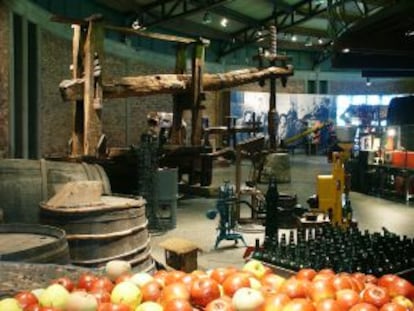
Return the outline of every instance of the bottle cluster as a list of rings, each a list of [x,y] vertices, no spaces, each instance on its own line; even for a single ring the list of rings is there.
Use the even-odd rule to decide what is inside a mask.
[[[331,268],[337,272],[361,272],[378,276],[389,273],[397,273],[414,267],[414,239],[404,236],[402,237],[383,228],[382,232],[371,233],[367,230],[361,231],[356,227],[342,228],[328,223],[319,227],[313,228],[297,228],[296,233],[291,230],[288,236],[284,233],[280,235],[266,236],[262,247],[256,247],[252,257],[276,266],[296,271],[304,267],[318,269]]]

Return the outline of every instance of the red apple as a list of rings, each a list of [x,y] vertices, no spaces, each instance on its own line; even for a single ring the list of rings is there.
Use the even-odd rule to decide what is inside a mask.
[[[392,297],[400,296],[411,297],[411,296],[414,292],[414,288],[412,284],[404,278],[398,277],[393,281],[388,287],[389,295]]]
[[[322,279],[316,280],[314,279],[311,283],[309,290],[309,296],[313,301],[317,303],[321,300],[329,298],[335,298],[335,289],[331,280],[327,279]]]
[[[97,311],[133,311],[129,306],[122,304],[106,303],[104,303],[99,305]]]
[[[232,270],[228,268],[220,267],[216,268],[215,268],[210,271],[210,278],[214,279],[216,281],[220,284],[222,284],[227,277],[231,274],[236,272],[236,269]]]
[[[316,270],[315,270],[311,268],[302,268],[297,272],[296,277],[299,279],[305,279],[311,281],[315,277],[317,273]]]
[[[160,301],[164,304],[170,300],[177,299],[181,299],[189,301],[190,297],[190,292],[187,288],[186,285],[180,282],[176,282],[168,285],[164,287],[160,297]]]
[[[204,309],[204,311],[236,311],[232,304],[232,303],[231,299],[225,296],[215,299],[208,303]]]
[[[346,288],[347,289],[342,289],[337,291],[335,295],[336,295],[336,299],[338,303],[343,310],[348,310],[353,306],[361,302],[361,300],[358,292],[352,289]]]
[[[280,287],[279,291],[286,294],[291,298],[305,298],[307,295],[307,290],[309,281],[307,280],[300,280],[293,276],[286,280]]]
[[[383,287],[387,288],[395,281],[399,278],[397,275],[393,274],[387,274],[383,275],[378,278],[377,285]]]
[[[316,311],[346,311],[347,309],[342,308],[340,304],[339,304],[337,300],[331,298],[327,298],[318,302],[316,305]]]
[[[18,302],[21,307],[21,308],[26,309],[28,306],[39,303],[37,298],[32,292],[28,291],[23,291],[18,293],[13,297],[18,301]]]
[[[187,274],[185,272],[178,270],[171,270],[173,271],[168,271],[166,275],[165,276],[164,281],[166,286],[170,284],[175,283],[180,281],[182,277],[183,277]]]
[[[384,304],[380,309],[380,311],[407,311],[407,309],[403,306],[402,305],[395,302],[391,302]]]
[[[315,308],[313,304],[310,300],[303,298],[297,298],[293,299],[289,302],[283,307],[282,311],[315,311]]]
[[[95,297],[99,305],[100,304],[110,302],[110,296],[111,296],[109,292],[103,289],[98,289],[88,292]]]
[[[91,290],[92,284],[99,278],[93,274],[88,272],[83,272],[78,279],[77,286],[77,288],[84,289],[87,291]]]
[[[366,288],[362,293],[362,300],[365,302],[370,303],[376,306],[376,307],[380,307],[386,303],[390,302],[390,297],[388,293],[386,288],[381,287],[379,286],[373,285],[371,286]]]
[[[335,290],[348,289],[355,289],[354,280],[353,280],[351,275],[347,273],[342,273],[335,275],[332,281],[333,287],[334,285]]]
[[[163,305],[164,311],[193,311],[193,308],[189,301],[186,299],[176,298],[168,301],[164,304]]]
[[[142,301],[152,301],[156,302],[160,299],[163,288],[163,287],[159,282],[154,279],[153,281],[150,281],[145,284],[141,287],[142,295]]]
[[[245,287],[250,287],[250,281],[249,276],[247,273],[237,272],[228,276],[224,281],[222,285],[223,285],[224,294],[230,297],[232,297],[235,292],[240,288]]]
[[[262,287],[268,287],[271,292],[278,292],[284,282],[286,281],[286,278],[283,277],[279,275],[273,273],[269,273],[269,274],[264,275],[260,281],[261,281]]]
[[[190,299],[193,304],[197,306],[205,307],[209,302],[220,297],[221,295],[219,285],[216,281],[210,278],[201,278],[195,280],[192,284],[190,294]]]
[[[378,311],[378,308],[371,304],[365,302],[361,302],[351,307],[350,311]]]
[[[291,300],[289,296],[283,293],[276,293],[274,294],[270,294],[265,297],[265,300],[260,310],[261,311],[282,311],[283,307]]]
[[[114,286],[114,285],[111,280],[107,277],[103,276],[98,278],[94,281],[92,283],[90,287],[89,291],[95,291],[99,289],[102,289],[108,292],[111,292]]]

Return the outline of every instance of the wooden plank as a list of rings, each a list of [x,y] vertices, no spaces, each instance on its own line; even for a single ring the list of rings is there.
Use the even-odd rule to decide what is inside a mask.
[[[108,81],[103,81],[103,96],[106,98],[121,98],[145,96],[157,94],[172,94],[190,92],[192,83],[192,75],[188,74],[156,74],[152,75],[148,75],[132,77],[125,77]],[[271,76],[278,77],[289,76],[293,75],[293,66],[285,67],[271,67],[262,69],[254,68],[231,71],[226,73],[210,74],[203,74],[203,91],[215,91],[238,86],[267,78]],[[84,83],[84,79],[78,79],[74,80],[65,80],[60,83],[60,89],[63,99],[67,101],[81,99],[83,95]]]
[[[102,134],[101,111],[94,108],[96,98],[102,98],[102,93],[95,89],[98,86],[100,78],[94,77],[94,62],[96,55],[99,57],[101,65],[103,63],[101,60],[103,56],[103,45],[104,35],[102,21],[91,20],[89,24],[86,40],[84,47],[84,92],[83,96],[84,100],[84,155],[93,157],[97,155],[97,148],[99,140]]]
[[[5,254],[32,249],[39,246],[46,245],[56,240],[56,237],[51,236],[27,233],[0,233],[0,255]]]

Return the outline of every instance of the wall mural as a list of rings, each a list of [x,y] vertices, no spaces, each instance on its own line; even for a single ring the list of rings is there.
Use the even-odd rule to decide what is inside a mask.
[[[313,126],[318,123],[323,123],[330,120],[334,121],[336,118],[336,111],[335,96],[306,94],[277,94],[276,99],[277,117],[276,124],[278,124],[276,133],[278,142],[294,136]],[[266,92],[244,92],[236,91],[231,93],[231,112],[232,116],[236,117],[236,125],[241,126],[251,124],[253,118],[263,126],[263,135],[267,136],[267,118],[270,94]],[[328,144],[329,136],[329,128],[324,128],[319,132],[320,144]],[[238,140],[247,138],[249,134],[239,134]],[[304,143],[303,139],[296,142],[292,145]]]

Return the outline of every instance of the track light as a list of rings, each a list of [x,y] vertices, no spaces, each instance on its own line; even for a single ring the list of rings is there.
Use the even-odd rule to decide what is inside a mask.
[[[220,22],[220,25],[223,27],[227,27],[228,25],[228,19],[226,18],[222,18]]]
[[[322,45],[323,43],[323,39],[322,38],[318,38],[318,44]]]
[[[366,80],[366,86],[371,86],[371,81],[369,77],[367,77]]]
[[[138,30],[142,27],[141,26],[140,22],[138,18],[136,18],[131,25],[132,29],[137,30]]]
[[[308,37],[305,42],[304,45],[307,47],[311,47],[313,45],[312,41],[310,37]]]
[[[204,13],[203,20],[202,19],[203,24],[210,24],[212,22],[212,18],[210,13],[208,11]]]

